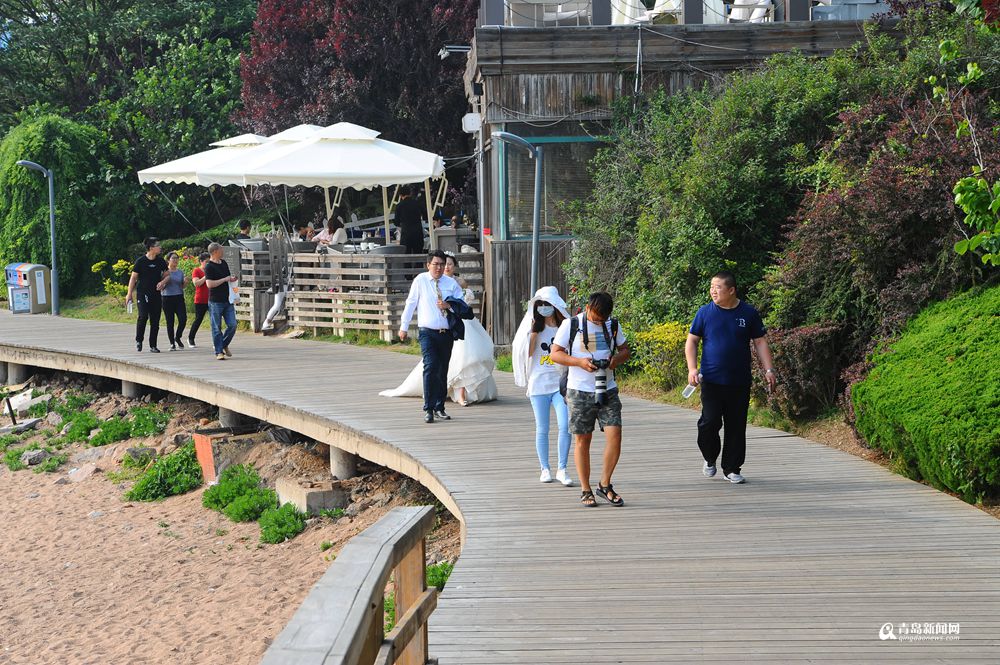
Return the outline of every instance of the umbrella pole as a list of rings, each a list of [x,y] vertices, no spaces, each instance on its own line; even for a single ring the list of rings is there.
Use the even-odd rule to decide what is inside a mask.
[[[431,249],[437,249],[435,238],[433,234],[433,205],[431,199],[431,182],[430,177],[424,180],[425,188],[425,199],[428,229],[431,239]]]
[[[385,237],[385,242],[387,246],[391,241],[389,225],[389,206],[386,187],[382,185],[382,196],[384,217]]]

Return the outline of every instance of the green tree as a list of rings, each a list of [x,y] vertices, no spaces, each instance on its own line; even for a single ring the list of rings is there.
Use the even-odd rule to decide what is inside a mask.
[[[27,159],[41,164],[54,172],[56,188],[56,240],[62,293],[72,296],[93,287],[97,280],[90,269],[92,264],[111,254],[122,253],[128,235],[128,219],[115,198],[106,196],[106,183],[111,170],[109,163],[110,148],[104,135],[94,127],[54,115],[41,115],[24,121],[9,132],[0,144],[0,264],[22,261],[50,264],[49,214],[47,184],[38,174],[15,164],[18,160]]]

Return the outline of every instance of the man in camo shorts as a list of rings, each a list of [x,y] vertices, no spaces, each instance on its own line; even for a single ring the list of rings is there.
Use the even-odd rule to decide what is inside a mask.
[[[555,336],[550,357],[557,364],[568,366],[566,399],[570,414],[569,428],[575,439],[574,457],[582,487],[581,504],[587,507],[596,507],[596,499],[590,484],[590,447],[595,423],[599,422],[605,434],[606,441],[601,478],[596,492],[615,506],[624,506],[623,498],[612,488],[611,477],[620,456],[622,429],[621,405],[613,370],[629,359],[629,349],[623,333],[611,316],[614,302],[608,293],[599,292],[591,295],[585,312],[577,316],[575,326],[572,318],[563,321]],[[595,398],[598,364],[602,361],[609,361],[607,368],[607,390],[601,403]],[[574,326],[577,332],[571,335]]]

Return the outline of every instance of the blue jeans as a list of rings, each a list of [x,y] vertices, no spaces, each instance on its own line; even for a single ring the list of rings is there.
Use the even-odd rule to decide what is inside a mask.
[[[419,338],[423,361],[423,377],[424,411],[442,411],[447,393],[447,382],[448,372],[454,341],[450,331],[440,332],[436,330],[425,328],[419,328]]]
[[[224,348],[229,346],[236,332],[236,318],[234,306],[230,303],[209,302],[209,311],[214,349],[216,355],[222,353]],[[226,325],[225,333],[222,330],[222,322],[224,318]]]
[[[571,439],[568,429],[568,411],[566,402],[558,391],[551,394],[530,396],[536,424],[536,450],[542,469],[549,469],[549,448],[550,406],[555,410],[558,427],[558,469],[566,469]]]

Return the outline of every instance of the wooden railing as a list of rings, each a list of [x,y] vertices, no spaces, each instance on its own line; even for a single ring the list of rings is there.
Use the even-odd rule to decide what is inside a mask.
[[[386,341],[392,340],[398,329],[412,277],[426,270],[426,255],[370,254],[331,254],[307,253],[288,253],[292,290],[288,292],[285,305],[287,323],[291,326],[329,331],[342,336],[349,330],[374,330]],[[274,299],[262,292],[270,286],[261,281],[261,275],[272,275],[273,267],[260,265],[266,254],[244,252],[244,272],[252,289],[242,289],[241,302],[246,303],[237,307],[237,319],[250,321],[256,331],[264,304],[269,308]],[[479,253],[466,253],[457,255],[460,275],[478,297],[471,303],[478,316],[484,285],[483,255]]]
[[[265,653],[261,665],[387,665],[391,664],[422,665],[431,661],[427,654],[427,620],[437,604],[437,589],[426,589],[426,536],[434,526],[435,515],[432,506],[395,508],[368,529],[351,539]],[[388,634],[384,634],[384,589],[394,573],[396,625]]]

